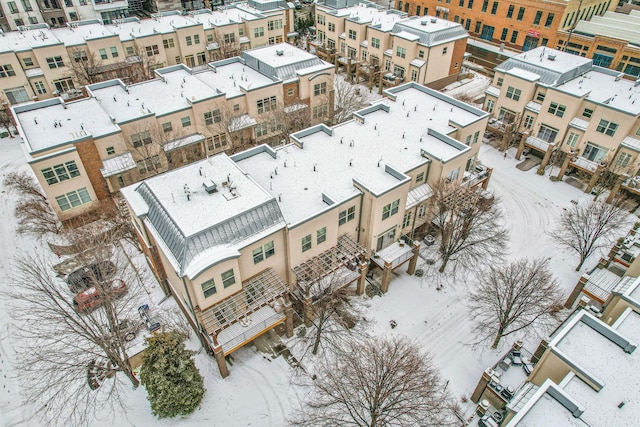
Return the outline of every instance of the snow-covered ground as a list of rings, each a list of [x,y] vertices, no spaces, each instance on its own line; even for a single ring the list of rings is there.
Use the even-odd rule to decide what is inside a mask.
[[[368,301],[365,316],[371,320],[371,329],[377,334],[403,335],[419,343],[432,357],[444,377],[453,396],[469,396],[483,370],[497,361],[498,353],[471,347],[473,326],[465,304],[466,282],[455,283],[438,291],[431,277],[409,277],[403,269],[393,279],[388,294]],[[120,425],[152,426],[206,426],[213,425],[244,426],[278,426],[286,424],[286,417],[301,401],[302,391],[289,382],[293,370],[282,357],[273,360],[250,346],[235,352],[230,376],[224,380],[220,378],[214,361],[204,351],[196,356],[196,363],[205,379],[206,394],[201,408],[189,417],[158,421],[151,414],[144,387],[130,392],[129,408],[116,419],[96,422],[95,426]],[[516,169],[512,151],[507,157],[487,145],[482,145],[480,157],[482,164],[494,168],[489,187],[499,198],[512,239],[506,259],[524,257],[551,257],[551,268],[566,293],[575,285],[581,272],[574,272],[577,256],[553,244],[544,232],[550,228],[563,208],[571,206],[571,202],[588,196],[572,186],[536,174],[535,169],[525,172]],[[22,403],[18,395],[20,385],[19,370],[11,350],[15,343],[4,301],[0,301],[0,380],[3,386],[0,390],[0,419],[5,425],[42,426],[36,414],[41,408],[33,402]],[[11,285],[11,260],[20,250],[29,251],[41,244],[15,235],[16,222],[13,214],[15,196],[7,194],[3,187],[3,196],[0,200],[0,233],[3,242],[0,260],[0,289]],[[3,177],[9,171],[27,169],[19,139],[0,139],[0,173]],[[530,350],[536,347],[539,338],[531,336],[524,343]],[[594,255],[585,265],[583,271],[595,265],[599,257]],[[398,326],[392,330],[389,325],[389,320],[395,320]],[[200,348],[193,338],[189,345],[196,350]],[[514,339],[508,339],[503,344],[508,347]],[[477,260],[479,267],[484,260]]]

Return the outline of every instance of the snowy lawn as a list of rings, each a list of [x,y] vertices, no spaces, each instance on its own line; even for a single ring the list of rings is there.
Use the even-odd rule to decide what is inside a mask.
[[[413,278],[402,268],[392,281],[387,295],[367,301],[364,316],[371,320],[371,328],[375,334],[403,335],[417,342],[430,354],[445,380],[449,380],[448,388],[454,397],[469,396],[483,370],[497,361],[497,357],[516,339],[510,337],[504,340],[502,350],[495,352],[471,347],[473,325],[465,305],[466,283],[456,283],[437,291],[431,277]],[[111,425],[208,426],[212,424],[235,426],[277,426],[286,424],[286,417],[299,403],[303,392],[289,382],[293,371],[282,357],[273,360],[249,346],[234,353],[234,364],[230,367],[231,375],[225,379],[220,378],[214,360],[203,351],[196,356],[196,363],[205,379],[206,392],[201,409],[189,417],[158,421],[151,414],[144,387],[131,392],[129,409],[117,420],[102,420],[92,425]],[[482,163],[494,169],[489,188],[500,198],[505,220],[511,234],[510,248],[504,259],[516,259],[520,257],[552,257],[550,267],[567,295],[582,273],[573,271],[579,259],[575,254],[557,247],[544,232],[552,227],[561,210],[571,205],[571,201],[590,197],[574,187],[536,174],[534,169],[524,173],[516,168],[512,150],[507,158],[489,146],[482,145],[480,158]],[[0,301],[1,307],[0,352],[3,386],[0,392],[0,418],[8,425],[41,426],[35,414],[40,408],[33,403],[19,404],[19,366],[13,365],[12,348],[14,343],[4,301]],[[20,250],[29,251],[41,244],[30,239],[17,238],[15,234],[16,221],[13,215],[14,197],[5,195],[0,202],[0,230],[3,240],[0,268],[1,288],[10,286],[11,260]],[[1,174],[27,168],[18,140],[0,139]],[[535,349],[540,337],[530,336],[525,341],[525,347]],[[599,256],[594,256],[585,263],[584,272],[597,264]],[[195,350],[199,349],[198,341],[191,337],[189,345]],[[397,328],[391,329],[389,320],[396,320]],[[156,289],[152,289],[153,299],[158,298]],[[627,231],[620,229],[620,236]],[[478,268],[484,260],[478,260]],[[174,305],[167,301],[167,307]]]

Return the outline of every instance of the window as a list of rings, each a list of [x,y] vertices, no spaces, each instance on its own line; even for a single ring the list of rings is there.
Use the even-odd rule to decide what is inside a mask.
[[[318,230],[317,229],[316,238],[317,244],[320,244],[326,241],[326,227],[323,227]]]
[[[219,109],[214,110],[206,112],[204,114],[205,125],[211,125],[214,123],[218,123],[222,121],[222,119],[221,114]]]
[[[517,16],[517,21],[522,21],[525,12],[525,8],[524,7],[520,7]]]
[[[49,185],[51,185],[74,178],[81,175],[75,162],[76,161],[69,161],[62,164],[55,165],[51,167],[47,168],[41,170],[43,176]]]
[[[557,129],[547,126],[543,124],[543,125],[540,126],[540,129],[537,136],[538,138],[550,143],[553,143],[557,137],[558,131]]]
[[[506,18],[511,19],[513,15],[514,11],[514,5],[509,5],[509,6]]]
[[[38,94],[45,94],[47,93],[46,88],[43,82],[41,81],[36,81],[35,83],[34,81],[34,86]]]
[[[445,53],[446,55],[448,51],[448,47],[443,47],[442,52],[443,56]]]
[[[473,4],[474,0],[468,0],[468,9],[472,9],[473,8]]]
[[[302,238],[301,242],[301,246],[302,252],[304,252],[312,248],[312,235],[310,234]]]
[[[466,136],[465,140],[465,144],[469,146],[471,143],[471,135],[467,135],[469,136]]]
[[[240,110],[240,108],[239,104],[234,104],[233,107],[233,111],[236,112]]]
[[[12,65],[1,65],[0,68],[0,78],[8,77],[17,75],[13,69]]]
[[[159,155],[155,155],[136,162],[138,170],[140,174],[145,174],[157,170],[161,163]]]
[[[64,67],[64,63],[62,57],[60,56],[56,56],[52,57],[46,58],[46,61],[50,69],[54,69]]]
[[[162,128],[164,132],[168,132],[172,131],[172,123],[170,122],[164,122],[166,123],[162,123]]]
[[[567,146],[572,148],[572,149],[576,147],[578,139],[579,138],[578,134],[571,132],[568,137],[566,143]]]
[[[335,32],[335,24],[333,23],[329,23],[328,26],[328,31],[331,32]]]
[[[416,177],[416,183],[421,183],[424,179],[424,172],[419,173]]]
[[[394,65],[394,75],[402,79],[404,79],[405,75],[405,68],[398,65]]]
[[[223,287],[226,288],[234,284],[235,284],[235,280],[234,271],[235,270],[231,269],[230,270],[223,272],[221,276],[222,278]]]
[[[492,5],[491,13],[492,15],[496,15],[499,3],[496,1],[494,1]]]
[[[481,28],[482,26],[482,22],[480,21],[476,21],[475,29],[474,32],[479,33],[480,33]]]
[[[488,0],[484,0],[482,5],[481,12],[484,13],[488,10],[487,9],[489,2]]]
[[[326,23],[326,17],[323,15],[317,15],[317,23],[321,25],[325,25]]]
[[[630,154],[626,153],[621,153],[618,158],[616,162],[616,166],[624,168],[628,166],[630,162],[632,157]]]
[[[554,14],[552,13],[548,13],[547,18],[545,22],[545,28],[550,28],[553,22],[554,18]]]
[[[357,32],[354,30],[350,30],[352,29],[348,30],[348,35],[349,39],[356,40],[357,38]]]
[[[15,25],[19,27],[24,25],[24,23],[23,19],[19,18],[14,18],[14,21]]]
[[[257,125],[256,125],[255,129],[256,137],[260,137],[265,136],[268,134],[268,126],[266,122],[265,123],[261,123]]]
[[[405,48],[398,46],[396,51],[396,55],[399,57],[404,58],[406,57],[406,48]]]
[[[351,206],[353,207],[350,207],[346,210],[339,212],[339,225],[342,225],[354,219],[355,217],[355,206]]]
[[[18,13],[18,9],[16,4],[14,1],[10,1],[7,3],[10,11],[10,13]]]
[[[323,104],[312,107],[312,118],[316,119],[328,116],[328,104]]]
[[[90,202],[91,200],[90,196],[86,188],[82,188],[56,197],[55,198],[61,211],[65,211],[82,205]]]
[[[223,134],[212,135],[214,136],[208,137],[206,139],[207,149],[210,151],[214,151],[219,149],[227,145],[227,143],[226,134],[222,133]]]
[[[476,144],[478,142],[479,136],[479,131],[476,131],[473,136],[473,144]]]
[[[216,289],[214,280],[212,279],[211,279],[201,284],[201,287],[205,298],[206,298],[216,293]]]
[[[128,46],[124,49],[126,50],[126,55],[129,56],[133,56],[135,53],[134,48],[132,46]]]
[[[403,229],[408,227],[410,225],[411,221],[411,212],[409,212],[404,215],[403,220],[402,227]]]
[[[110,47],[111,56],[114,58],[119,57],[119,53],[118,52],[117,47]]]
[[[418,71],[414,69],[412,69],[411,72],[411,80],[417,82],[418,78]]]
[[[582,117],[583,116],[587,118],[591,118],[593,113],[593,109],[585,108],[582,113]]]
[[[618,124],[601,119],[596,129],[597,132],[605,134],[609,136],[614,136],[615,133],[618,127]]]
[[[264,35],[264,27],[258,27],[254,29],[254,37],[258,38],[259,37],[263,37]]]
[[[418,55],[419,58],[423,59],[425,57],[425,53],[424,50],[419,50]]]
[[[594,162],[599,162],[603,160],[605,156],[608,152],[608,148],[601,147],[591,142],[587,144],[587,145],[582,156],[587,159]]]
[[[508,33],[508,28],[503,28],[503,29],[501,33],[500,39],[501,41],[505,41],[507,37]]]
[[[159,54],[159,50],[158,45],[152,45],[150,46],[146,46],[145,49],[147,56],[152,56],[157,55]]]
[[[380,48],[380,39],[373,37],[372,36],[371,42],[371,46],[374,48]]]
[[[260,114],[270,111],[275,110],[277,105],[276,96],[271,96],[271,97],[260,100],[257,101],[257,112]]]
[[[200,44],[200,36],[196,34],[196,35],[193,36],[194,42],[194,44]]]
[[[542,17],[542,11],[537,11],[533,22],[533,25],[539,25],[540,22]]]
[[[152,143],[152,141],[149,130],[145,131],[131,135],[131,140],[134,147],[134,148],[138,148],[143,146],[144,145],[148,145]]]
[[[26,67],[30,67],[34,65],[33,61],[31,57],[26,57],[22,59],[23,62]]]
[[[223,35],[223,40],[225,44],[230,44],[235,43],[235,33],[229,33]]]
[[[163,39],[163,45],[165,49],[172,48],[175,46],[173,37],[168,39]]]
[[[416,10],[415,14],[416,16],[420,16],[421,10],[421,6],[416,6]]]
[[[33,11],[33,9],[31,5],[29,0],[21,0],[23,7],[26,12]]]
[[[513,44],[517,43],[518,31],[513,31],[512,34],[510,41]]]
[[[534,121],[534,117],[530,115],[526,115],[525,118],[523,127],[530,130],[532,126]]]
[[[540,102],[541,104],[544,101],[545,97],[546,94],[542,92],[538,92],[536,96],[536,101]]]
[[[321,82],[323,83],[315,84],[314,87],[314,96],[316,96],[327,93],[326,92],[326,82]]]
[[[493,100],[489,99],[488,98],[486,105],[486,111],[490,113],[492,113],[494,109],[495,105],[495,103]]]
[[[518,101],[520,98],[521,94],[521,90],[513,87],[509,86],[506,93],[506,97],[515,100],[513,101]]]
[[[564,114],[566,110],[566,106],[558,104],[559,103],[553,102],[552,102],[548,110],[549,113],[553,114],[558,117],[563,117]]]
[[[503,84],[504,79],[502,78],[498,78],[496,82],[496,85],[499,87],[501,87]]]
[[[257,248],[252,251],[254,262],[255,265],[265,259],[270,257],[275,254],[274,245],[273,241],[271,241],[262,246]]]
[[[186,36],[186,44],[187,46],[191,46],[193,44],[192,39],[192,37],[190,36]]]
[[[99,52],[101,59],[105,60],[108,59],[107,52],[106,54],[106,49],[99,49]]]
[[[106,151],[107,155],[114,155],[115,153],[115,148],[112,146],[108,147],[107,146]]]
[[[397,200],[383,207],[382,220],[384,220],[397,213],[398,213],[399,207],[399,200]]]

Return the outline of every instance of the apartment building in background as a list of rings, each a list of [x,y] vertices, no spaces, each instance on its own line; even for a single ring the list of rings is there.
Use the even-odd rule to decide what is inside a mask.
[[[566,174],[574,173],[587,182],[585,191],[590,193],[602,173],[613,173],[621,178],[613,188],[612,195],[622,191],[631,196],[637,196],[638,155],[640,151],[640,82],[623,78],[623,73],[595,66],[593,60],[550,48],[541,47],[512,57],[496,67],[492,85],[487,89],[484,107],[493,117],[489,122],[488,130],[501,133],[514,127],[522,138],[515,142],[518,147],[516,157],[520,158],[523,150],[542,158],[539,170],[543,172],[552,159],[560,168],[557,179],[561,180]]]
[[[332,127],[320,124],[292,134],[288,144],[273,148],[264,144],[232,155],[219,154],[122,189],[139,236],[159,276],[166,280],[180,307],[215,356],[223,377],[229,373],[224,357],[264,332],[283,324],[290,335],[294,309],[305,321],[309,321],[308,308],[329,285],[336,287],[352,286],[355,293],[363,294],[369,267],[382,271],[380,286],[382,293],[388,290],[394,270],[406,264],[409,275],[415,273],[419,248],[413,232],[429,224],[426,206],[432,194],[431,186],[444,179],[461,182],[469,192],[485,188],[491,172],[477,163],[480,140],[487,123],[488,113],[412,82],[386,90],[386,97],[355,113],[352,120]]]
[[[358,77],[362,75],[374,80],[379,80],[371,74],[375,70],[380,70],[379,79],[386,73],[395,83],[411,81],[435,87],[442,87],[454,81],[460,72],[468,35],[461,25],[433,17],[409,17],[404,13],[394,10],[388,10],[371,2],[364,1],[347,3],[327,0],[316,5],[316,27],[318,54],[329,61],[343,66]]]
[[[287,44],[283,43],[243,52],[242,56],[212,63],[204,70],[194,70],[182,64],[156,70],[156,79],[129,85],[117,79],[86,86],[88,97],[71,101],[59,97],[12,107],[18,130],[23,139],[29,164],[60,220],[70,219],[97,207],[100,203],[121,188],[170,169],[174,169],[220,152],[233,153],[258,144],[281,144],[290,132],[301,128],[291,120],[298,116],[301,123],[320,123],[328,120],[331,113],[334,81],[333,66],[311,54]]]
[[[397,0],[395,4],[397,9],[416,16],[431,15],[460,24],[474,37],[520,50],[527,51],[540,46],[556,47],[559,30],[569,30],[580,20],[587,20],[594,16],[602,15],[609,10],[615,10],[617,2],[609,0],[578,0],[556,1],[521,0],[514,1],[484,0]]]
[[[54,29],[45,24],[26,25],[18,31],[3,33],[0,39],[0,89],[10,104],[47,99],[58,95],[69,100],[82,95],[81,86],[113,78],[123,79],[127,83],[134,83],[152,78],[155,69],[182,63],[191,68],[205,66],[208,62],[239,55],[242,51],[252,48],[281,43],[293,37],[289,30],[293,24],[289,9],[278,7],[276,2],[262,2],[252,0],[248,3],[238,3],[217,11],[201,10],[183,16],[177,11],[157,14],[151,19],[126,18],[105,26],[98,19],[76,22]]]
[[[573,31],[561,30],[558,34],[557,48],[566,52],[592,59],[594,65],[613,69],[634,77],[640,76],[640,11],[634,9],[627,14],[608,11],[602,16],[595,16],[589,21],[579,21]]]

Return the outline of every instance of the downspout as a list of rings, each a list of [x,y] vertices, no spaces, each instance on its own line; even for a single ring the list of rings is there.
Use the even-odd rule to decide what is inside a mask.
[[[360,199],[360,203],[358,219],[357,234],[357,241],[359,245],[360,243],[361,223],[362,221],[362,208],[364,196],[364,193],[362,193],[362,195]]]
[[[191,312],[193,316],[194,324],[198,325],[199,331],[198,336],[199,334],[199,339],[204,348],[212,349],[207,341],[203,338],[208,335],[199,322],[194,309],[192,300],[185,280],[183,275],[183,277],[181,277],[188,301],[188,305]]]

